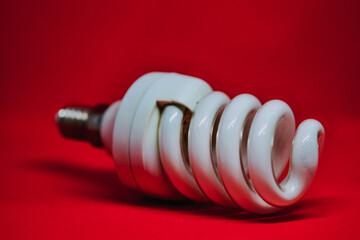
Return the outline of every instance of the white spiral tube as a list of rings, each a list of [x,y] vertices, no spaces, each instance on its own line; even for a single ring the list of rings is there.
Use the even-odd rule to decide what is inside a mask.
[[[239,206],[248,211],[263,214],[275,212],[299,200],[310,186],[317,168],[319,151],[323,143],[324,129],[318,121],[310,119],[302,122],[295,133],[295,123],[293,113],[287,104],[279,100],[270,101],[261,106],[260,102],[254,96],[247,94],[240,95],[231,100],[222,92],[213,92],[209,85],[200,79],[173,73],[149,73],[138,79],[131,87],[122,100],[115,103],[105,112],[101,126],[101,138],[106,148],[113,154],[118,174],[123,183],[132,188],[153,196],[171,199],[180,199],[184,196],[195,201],[206,201],[211,200],[223,206],[235,207]],[[290,159],[288,175],[280,184],[277,180],[285,168],[290,155]]]

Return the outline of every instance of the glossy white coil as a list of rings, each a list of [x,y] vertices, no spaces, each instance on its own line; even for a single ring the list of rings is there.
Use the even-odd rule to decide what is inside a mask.
[[[273,100],[261,105],[258,99],[248,94],[242,94],[231,100],[224,93],[213,91],[205,82],[199,79],[174,73],[149,73],[138,79],[128,91],[122,100],[113,104],[105,114],[101,129],[101,135],[105,146],[113,153],[118,174],[123,183],[132,188],[150,195],[170,199],[180,199],[184,196],[195,201],[206,201],[211,200],[221,205],[231,207],[240,207],[251,212],[263,214],[273,213],[299,200],[310,186],[317,168],[319,153],[324,137],[324,129],[318,121],[311,119],[301,122],[295,134],[295,123],[293,113],[287,104],[279,100]],[[278,179],[286,167],[290,155],[289,171],[286,178],[279,184]]]

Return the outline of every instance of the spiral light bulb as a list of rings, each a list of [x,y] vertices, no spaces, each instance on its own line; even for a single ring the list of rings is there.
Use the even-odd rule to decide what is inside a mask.
[[[298,201],[310,186],[317,168],[319,154],[324,138],[324,129],[318,121],[311,119],[303,121],[295,132],[295,120],[291,110],[287,104],[279,100],[273,100],[261,105],[258,99],[248,94],[241,94],[231,100],[223,93],[215,91],[203,80],[175,73],[166,73],[154,72],[143,75],[133,84],[122,99],[109,106],[101,105],[94,108],[78,107],[66,107],[58,111],[56,120],[62,136],[90,141],[94,146],[102,146],[113,155],[118,175],[124,185],[151,196],[168,199],[181,199],[185,197],[197,201],[211,201],[227,207],[240,207],[250,212],[265,214],[276,212]],[[288,174],[282,182],[278,181],[288,162],[290,156]]]

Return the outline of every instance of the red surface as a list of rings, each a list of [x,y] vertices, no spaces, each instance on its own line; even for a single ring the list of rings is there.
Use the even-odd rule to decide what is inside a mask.
[[[359,91],[360,87],[360,8],[356,1],[145,1],[31,1],[14,0],[0,2],[0,109],[0,239],[56,239],[153,238],[162,239],[185,238],[271,238],[306,239],[310,238],[359,239],[360,159],[359,137],[360,131]],[[86,103],[111,102],[121,97],[134,80],[142,74],[153,70],[174,71],[200,77],[206,80],[216,89],[226,92],[232,97],[245,92],[254,94],[263,102],[276,98],[286,101],[293,109],[298,123],[306,118],[312,117],[322,121],[326,131],[326,142],[316,178],[308,193],[299,203],[280,214],[268,217],[261,217],[218,207],[214,205],[178,204],[148,200],[125,189],[118,181],[111,158],[101,150],[93,149],[90,145],[61,139],[53,122],[54,113],[58,107],[68,103]]]

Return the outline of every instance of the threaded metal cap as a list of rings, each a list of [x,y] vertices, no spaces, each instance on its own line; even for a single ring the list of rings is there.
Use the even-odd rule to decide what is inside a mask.
[[[94,107],[80,106],[73,105],[67,106],[62,108],[56,113],[55,118],[56,123],[62,136],[66,138],[79,140],[84,141],[89,141],[93,145],[97,147],[103,147],[100,135],[100,128],[103,114],[109,105],[105,104],[101,104]]]

